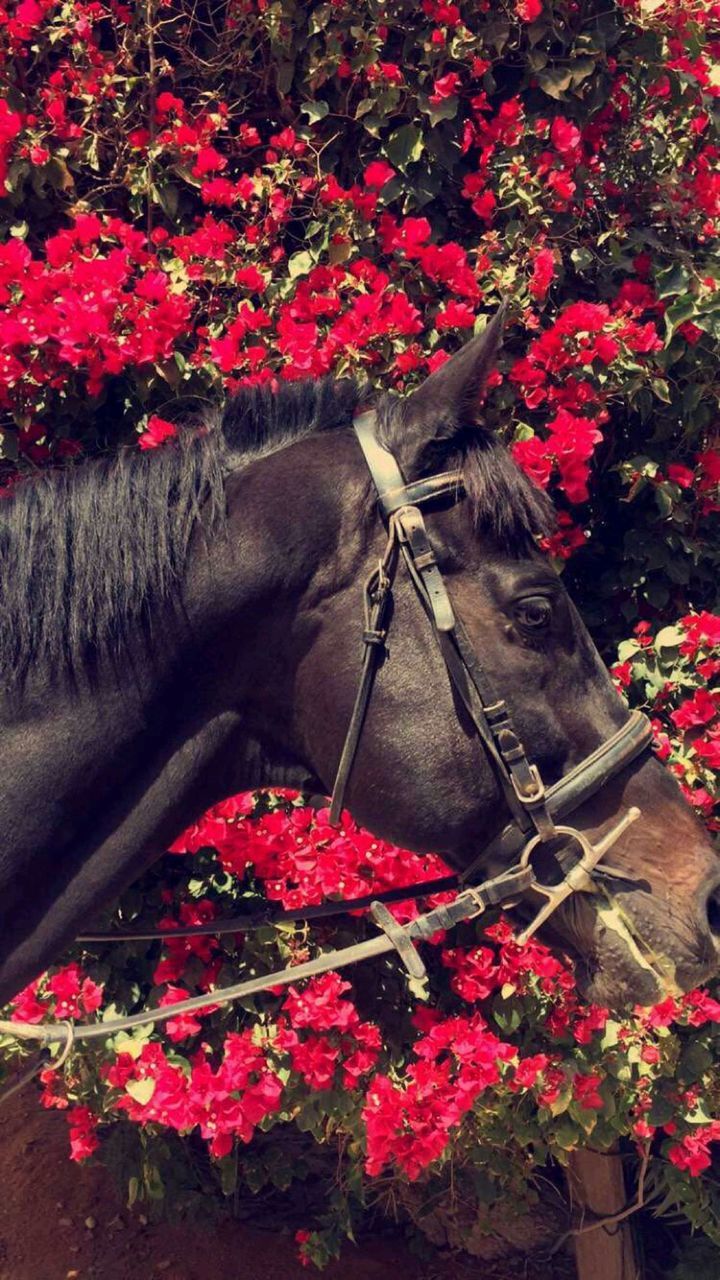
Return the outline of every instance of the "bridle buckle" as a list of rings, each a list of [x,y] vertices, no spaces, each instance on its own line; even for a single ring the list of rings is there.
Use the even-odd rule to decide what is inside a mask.
[[[529,792],[522,786],[515,773],[511,773],[511,782],[516,795],[521,804],[529,807],[544,803],[546,796],[546,789],[537,766],[530,762],[528,766],[535,788]]]

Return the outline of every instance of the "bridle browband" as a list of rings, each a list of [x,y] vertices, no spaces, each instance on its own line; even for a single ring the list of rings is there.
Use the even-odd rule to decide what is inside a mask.
[[[330,814],[333,824],[339,821],[376,675],[385,650],[386,620],[398,559],[402,556],[437,643],[453,687],[470,718],[488,756],[510,814],[510,820],[460,875],[461,884],[472,878],[481,864],[498,858],[504,864],[521,851],[524,864],[540,844],[565,836],[582,849],[581,861],[589,874],[597,864],[592,846],[580,832],[556,825],[556,819],[570,814],[650,747],[653,735],[649,720],[639,712],[632,712],[620,729],[552,786],[545,788],[538,766],[531,762],[515,729],[506,703],[497,693],[453,607],[420,509],[440,501],[455,503],[464,497],[462,471],[450,471],[406,483],[394,454],[377,439],[375,411],[359,414],[353,425],[378,496],[377,502],[389,535],[383,555],[365,585],[364,653],[360,680],[334,784]],[[630,809],[617,828],[616,838],[640,812]]]
[[[64,1046],[59,1067],[75,1042],[105,1039],[115,1033],[239,999],[395,949],[413,979],[424,977],[424,966],[414,944],[480,915],[491,906],[516,904],[530,890],[546,899],[530,923],[516,938],[523,944],[567,897],[576,892],[595,893],[599,877],[628,878],[602,861],[620,836],[641,814],[630,807],[594,845],[580,830],[555,821],[571,814],[650,747],[654,733],[647,718],[633,711],[619,730],[548,788],[537,766],[530,761],[513,725],[507,705],[494,688],[454,610],[420,509],[441,501],[457,502],[465,496],[461,471],[450,471],[406,483],[394,455],[377,439],[375,411],[368,411],[355,418],[354,428],[372,478],[388,536],[383,554],[364,585],[363,657],[359,684],[335,779],[330,814],[333,824],[340,821],[345,793],[357,752],[376,674],[385,651],[387,613],[398,562],[402,557],[433,632],[453,687],[470,718],[488,756],[508,808],[510,819],[460,875],[375,895],[370,912],[381,933],[364,941],[296,966],[155,1009],[147,1009],[117,1020],[76,1028],[70,1023],[37,1025],[1,1020],[0,1034]],[[274,917],[256,914],[184,928],[81,935],[80,942],[129,941],[237,931],[277,920],[310,919],[368,906],[369,898],[280,913]],[[458,897],[400,926],[382,902],[422,897],[460,883]],[[561,877],[541,881],[532,857],[543,844],[549,846]],[[505,869],[493,877],[471,886],[481,864],[498,862]],[[43,1067],[42,1061],[22,1076],[22,1084]],[[20,1085],[16,1082],[0,1099],[10,1097]]]

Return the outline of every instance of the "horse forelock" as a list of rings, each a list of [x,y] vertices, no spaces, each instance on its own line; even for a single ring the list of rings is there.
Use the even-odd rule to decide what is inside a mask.
[[[551,500],[517,465],[505,443],[492,432],[474,423],[457,422],[448,408],[438,403],[436,416],[442,424],[437,436],[421,453],[419,475],[406,478],[413,479],[441,470],[458,468],[462,469],[464,486],[478,533],[488,536],[512,556],[523,556],[542,537],[548,536],[555,527],[556,514]],[[388,395],[378,404],[378,432],[380,440],[394,453],[400,452],[403,444],[403,435],[413,428],[402,411],[402,400]]]

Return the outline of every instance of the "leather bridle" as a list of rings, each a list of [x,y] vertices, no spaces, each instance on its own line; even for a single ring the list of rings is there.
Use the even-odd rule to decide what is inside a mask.
[[[377,493],[377,502],[389,535],[381,558],[365,584],[364,652],[360,680],[334,784],[330,813],[331,823],[339,822],[345,793],[356,756],[376,674],[385,653],[389,604],[399,558],[403,559],[438,646],[454,690],[472,722],[492,766],[511,818],[460,875],[460,883],[473,879],[481,865],[499,861],[505,866],[517,854],[525,867],[541,845],[565,845],[556,856],[564,875],[559,884],[544,885],[536,881],[531,888],[547,897],[547,904],[519,938],[527,939],[570,892],[592,889],[589,879],[609,848],[640,812],[630,808],[611,831],[594,847],[578,829],[557,825],[556,819],[569,815],[650,747],[653,736],[651,725],[642,713],[632,712],[620,729],[552,786],[546,788],[537,765],[531,762],[514,726],[505,700],[499,696],[453,607],[421,510],[439,503],[456,503],[464,497],[462,471],[448,471],[407,483],[392,452],[377,437],[377,416],[372,409],[356,417],[353,426]],[[615,870],[604,866],[602,874],[619,875]]]
[[[76,1028],[70,1023],[36,1025],[0,1019],[0,1035],[64,1046],[61,1062],[76,1041],[106,1040],[112,1034],[236,1000],[396,949],[410,975],[419,980],[426,970],[414,944],[480,915],[492,905],[514,905],[530,891],[546,900],[516,940],[524,943],[566,898],[576,892],[594,893],[603,878],[629,879],[603,860],[626,828],[640,816],[638,808],[629,808],[594,845],[580,830],[556,821],[571,814],[650,747],[653,735],[648,719],[633,711],[619,730],[548,788],[537,766],[531,762],[513,724],[507,704],[497,693],[454,610],[420,509],[464,498],[462,472],[451,471],[406,483],[394,456],[376,437],[376,415],[372,410],[357,417],[353,425],[378,495],[378,504],[388,531],[385,550],[364,586],[363,656],[360,680],[334,784],[330,820],[340,821],[344,796],[357,753],[376,674],[385,651],[389,603],[399,560],[403,560],[430,625],[453,687],[472,723],[492,765],[508,809],[509,820],[460,875],[375,895],[370,910],[380,934],[305,963],[155,1009],[146,1009],[122,1018]],[[313,919],[369,905],[366,898],[269,915],[262,913],[190,927],[88,934],[78,940],[89,942],[129,941],[238,931],[278,920]],[[456,898],[400,926],[383,902],[426,896],[458,884],[462,887]],[[544,881],[533,858],[544,845],[556,870]],[[498,875],[471,886],[481,864],[505,867]],[[22,1077],[23,1083],[42,1068],[42,1061]],[[0,1099],[8,1098],[20,1085],[16,1082]]]

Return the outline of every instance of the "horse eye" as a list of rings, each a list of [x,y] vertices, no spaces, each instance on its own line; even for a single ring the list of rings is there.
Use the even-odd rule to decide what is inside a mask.
[[[514,611],[516,619],[521,626],[533,631],[537,631],[548,626],[552,619],[552,605],[546,596],[532,596],[523,598],[515,604]]]

